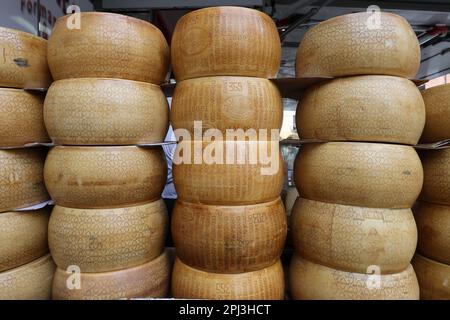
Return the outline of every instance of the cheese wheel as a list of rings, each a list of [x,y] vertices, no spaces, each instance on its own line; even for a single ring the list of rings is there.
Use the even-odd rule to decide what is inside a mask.
[[[112,300],[128,298],[160,298],[167,297],[169,288],[170,274],[170,266],[168,256],[165,251],[159,257],[144,264],[135,267],[117,271],[98,273],[82,273],[75,273],[57,268],[53,284],[53,300]],[[68,288],[67,283],[72,284],[71,288]],[[76,287],[79,283],[79,288]]]
[[[45,149],[33,149],[18,149],[0,150],[0,212],[22,208],[41,203],[49,199],[44,183],[43,174],[43,170],[46,153]]]
[[[0,62],[0,87],[26,88],[29,89],[41,89],[46,88],[51,84],[52,80],[47,63],[47,41],[37,36],[17,30],[0,27],[0,49],[2,58]]]
[[[177,254],[182,261],[192,267],[206,271],[220,273],[240,273],[262,269],[275,263],[280,257],[283,250],[287,231],[285,214],[281,198],[273,201],[261,204],[242,206],[218,206],[197,204],[177,201],[172,218],[172,232]]]
[[[44,117],[47,129],[54,143],[69,145],[128,145],[146,143],[156,143],[164,141],[168,126],[169,111],[166,99],[160,87],[147,83],[128,80],[114,79],[83,78],[62,80],[54,82],[46,95],[44,111]]]
[[[423,171],[420,160],[415,150],[411,147],[398,145],[367,143],[339,142],[313,143],[303,145],[295,161],[295,182],[300,194],[305,198],[324,202],[365,207],[386,208],[410,208],[418,197],[422,186],[423,178]]]
[[[421,157],[424,173],[424,180],[422,192],[420,196],[420,199],[425,201],[439,204],[450,205],[450,149],[440,149],[438,150],[425,150],[421,151]]]
[[[266,79],[247,77],[203,77],[179,82],[175,88],[171,108],[171,121],[174,129],[188,129],[193,135],[194,131],[194,121],[201,121],[201,127],[203,132],[209,129],[218,129],[224,134],[227,129],[255,130],[258,134],[260,129],[270,130],[281,128],[283,117],[283,106],[281,96],[276,86],[270,81]]]
[[[438,142],[444,140],[450,139],[450,117],[448,116],[450,113],[450,84],[446,84],[427,89],[421,92],[425,103],[426,115],[426,121],[424,130],[421,138],[421,142],[428,143]]]
[[[403,271],[398,273],[385,275],[373,274],[353,273],[342,271],[311,262],[297,255],[294,255],[291,262],[289,279],[292,298],[296,300],[419,300],[419,288],[416,276],[412,266],[410,265]]]
[[[173,162],[173,177],[179,200],[194,203],[225,205],[240,205],[261,203],[273,200],[280,196],[284,179],[284,165],[277,140],[271,142],[263,141],[216,141],[212,142],[200,141],[183,141],[178,143]]]
[[[44,170],[45,182],[50,194],[57,205],[73,208],[111,208],[135,205],[156,200],[160,197],[166,181],[167,167],[164,155],[160,147],[150,148],[142,148],[134,146],[110,147],[68,147],[58,146],[51,149],[46,160]]]
[[[361,12],[335,17],[320,23],[307,31],[298,49],[296,59],[296,77],[306,77],[327,76],[336,77],[353,75],[376,74],[392,75],[407,78],[414,78],[419,68],[420,62],[420,47],[416,35],[408,22],[402,17],[394,14],[383,12],[373,13]]]
[[[284,296],[284,278],[282,265],[279,260],[274,264],[266,268],[250,272],[234,274],[208,273],[191,267],[183,263],[180,259],[176,259],[172,276],[172,293],[175,298],[198,299],[221,300],[282,300]]]
[[[216,7],[205,8],[188,13],[178,20],[171,41],[171,56],[173,68],[177,81],[193,78],[209,76],[226,75],[249,76],[263,78],[274,78],[280,65],[281,53],[280,40],[276,26],[270,17],[264,13],[252,9],[228,6]]]
[[[421,300],[450,300],[450,265],[445,264],[434,261],[418,254],[416,254],[412,262],[420,287],[420,296]]]
[[[49,207],[34,211],[20,212],[8,212],[0,213],[0,272],[18,267],[34,260],[48,253],[47,234],[47,229],[50,213]]]
[[[388,76],[368,76],[347,77],[322,82],[307,89],[298,105],[296,116],[300,139],[317,139],[327,141],[358,141],[398,143],[415,145],[419,141],[425,122],[425,109],[423,100],[419,91],[413,82],[403,78]]]
[[[143,20],[119,14],[99,12],[81,12],[79,21],[81,27],[76,29],[76,16],[67,15],[57,20],[48,44],[48,63],[54,79],[58,80],[70,78],[101,77],[126,79],[161,84],[165,79],[167,73],[170,58],[168,45],[161,31],[153,25]]]
[[[0,273],[0,300],[47,300],[51,298],[53,276],[55,271],[55,265],[50,255],[48,254],[22,266]]]
[[[3,147],[18,147],[30,143],[40,142],[44,143],[50,141],[45,128],[43,118],[43,107],[44,97],[39,94],[35,94],[17,89],[10,89],[0,88],[0,115],[0,146]]]
[[[450,206],[445,206],[423,202],[419,202],[414,211],[414,215],[416,220],[419,235],[417,249],[421,254],[434,260],[445,264],[450,265]]]
[[[54,260],[58,267],[65,270],[69,265],[76,265],[80,267],[81,271],[86,273],[111,271],[129,268],[151,261],[163,252],[165,239],[167,234],[168,218],[164,203],[162,199],[142,205],[131,207],[112,209],[75,209],[57,206],[53,210],[49,225],[49,242],[50,250]]]
[[[291,218],[293,239],[293,243],[297,253],[308,260],[340,270],[365,274],[370,266],[377,265],[380,269],[381,274],[389,274],[401,272],[408,267],[416,249],[417,239],[417,230],[411,209],[387,209],[367,208],[332,204],[299,198],[294,206]]]

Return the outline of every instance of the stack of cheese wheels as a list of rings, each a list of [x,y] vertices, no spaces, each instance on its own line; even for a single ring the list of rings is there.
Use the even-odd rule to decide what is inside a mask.
[[[177,254],[172,279],[172,294],[177,298],[212,299],[282,299],[284,295],[284,278],[280,258],[284,245],[287,229],[284,208],[280,195],[284,178],[284,166],[278,144],[278,135],[271,141],[271,129],[280,129],[282,121],[282,103],[279,91],[268,79],[275,76],[280,64],[280,42],[276,27],[270,17],[256,10],[234,7],[215,7],[194,11],[182,17],[177,23],[172,40],[172,63],[177,82],[172,100],[171,121],[180,141],[175,152],[173,171],[174,181],[178,196],[172,219],[172,232]]]
[[[418,230],[418,239],[417,252],[413,262],[414,267],[419,281],[420,289],[421,299],[439,299],[450,300],[450,149],[443,149],[441,150],[422,150],[421,155],[424,171],[424,183],[421,195],[420,200],[415,208],[414,213]],[[449,118],[449,113],[445,117]]]
[[[2,61],[0,65],[0,299],[50,299],[52,282],[55,266],[49,254],[47,239],[48,222],[50,210],[46,208],[37,209],[32,207],[48,201],[49,197],[45,187],[43,173],[46,151],[42,147],[31,148],[28,144],[49,142],[43,119],[43,110],[44,94],[30,89],[46,89],[52,82],[46,59],[47,40],[21,31],[0,27],[0,49],[2,53]]]
[[[414,77],[419,66],[420,48],[412,27],[401,17],[387,13],[379,13],[379,26],[372,29],[373,17],[368,13],[357,13],[333,18],[318,24],[306,33],[297,53],[296,72],[298,77],[336,77],[307,88],[299,102],[296,118],[300,139],[312,139],[321,141],[302,145],[294,167],[295,182],[299,194],[291,214],[292,238],[295,252],[290,269],[290,291],[294,299],[419,299],[419,288],[417,278],[410,263],[415,251],[417,240],[417,229],[411,209],[420,193],[423,182],[423,169],[418,155],[412,146],[419,141],[425,122],[425,106],[420,92],[409,78]]]
[[[170,267],[164,244],[168,227],[167,213],[161,194],[166,182],[167,166],[162,147],[154,145],[163,142],[168,126],[168,105],[160,86],[168,72],[169,50],[165,38],[157,28],[148,22],[117,14],[88,12],[81,14],[81,29],[68,29],[67,24],[69,15],[58,19],[48,45],[48,63],[55,81],[49,89],[44,104],[44,120],[51,139],[57,145],[49,152],[44,169],[45,182],[49,192],[56,204],[50,217],[48,235],[49,247],[57,267],[53,284],[53,299],[106,299],[164,297],[168,296]]]

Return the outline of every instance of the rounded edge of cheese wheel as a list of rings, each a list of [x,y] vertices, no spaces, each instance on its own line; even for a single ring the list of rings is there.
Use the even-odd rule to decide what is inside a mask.
[[[70,29],[66,26],[71,24],[73,17],[69,15],[58,18],[49,41],[47,54],[49,67],[55,80],[71,78],[118,78],[161,84],[166,79],[170,58],[169,47],[165,38],[161,31],[150,22],[124,15],[102,12],[80,12],[80,19],[81,25],[79,29]]]
[[[298,198],[292,211],[291,219],[293,243],[297,253],[310,261],[343,271],[361,273],[366,273],[370,266],[377,265],[381,274],[391,274],[401,272],[408,267],[415,252],[417,241],[417,229],[411,209],[384,209],[339,205]]]
[[[171,61],[177,81],[200,77],[226,75],[249,76],[263,78],[272,78],[276,76],[280,65],[281,55],[281,47],[280,40],[276,26],[271,17],[262,12],[253,9],[229,6],[220,6],[200,9],[190,12],[179,19],[176,25],[171,42]]]
[[[160,87],[149,83],[120,79],[92,78],[81,78],[77,79],[67,79],[54,82],[49,89],[45,99],[44,110],[44,118],[47,129],[55,144],[66,145],[128,145],[148,143],[156,143],[164,141],[167,132],[169,121],[169,110],[167,101]]]
[[[415,78],[420,64],[420,47],[416,35],[407,20],[398,15],[384,12],[379,12],[379,28],[377,18],[370,12],[360,12],[335,17],[320,23],[309,30],[305,35],[297,51],[295,68],[297,77],[317,77],[324,76],[337,77],[366,74],[382,74],[410,78]]]
[[[283,187],[285,165],[281,155],[278,141],[216,141],[212,142],[202,141],[183,141],[177,143],[173,163],[173,177],[179,200],[187,202],[215,205],[244,205],[261,203],[274,200],[279,197]],[[231,155],[234,151],[235,156],[233,162]],[[238,160],[236,154],[240,155]],[[260,158],[260,154],[265,155]]]
[[[285,283],[282,265],[279,260],[274,264],[270,266],[256,271],[234,274],[210,273],[193,268],[183,263],[178,257],[175,262],[172,274],[172,293],[175,298],[184,299],[234,300],[282,300],[284,296],[284,291]]]
[[[105,272],[130,268],[151,261],[163,252],[168,226],[168,217],[164,202],[160,199],[143,205],[124,208],[108,209],[77,209],[55,206],[52,212],[49,224],[49,236],[48,240],[51,254],[59,269],[65,269],[71,265],[78,265],[83,272]]]
[[[208,272],[225,273],[242,273],[262,269],[275,263],[281,256],[285,242],[287,229],[284,208],[280,198],[270,202],[253,205],[241,206],[224,206],[206,205],[177,201],[172,215],[172,232],[177,255],[183,262],[194,268]]]
[[[408,146],[373,143],[345,142],[330,142],[328,143],[311,143],[302,145],[295,161],[294,170],[295,182],[300,194],[307,199],[338,204],[377,208],[411,208],[421,191],[423,180],[423,170],[419,157],[413,147]]]
[[[297,108],[296,119],[299,136],[303,139],[316,139],[324,141],[359,141],[397,143],[412,145],[417,144],[422,133],[425,123],[425,106],[419,90],[413,82],[404,78],[389,76],[368,75],[335,79],[317,84],[307,89],[302,96]]]
[[[167,174],[167,167],[165,157],[161,147],[143,148],[135,146],[104,146],[100,147],[56,146],[50,150],[45,163],[44,171],[45,183],[50,194],[57,205],[72,208],[117,208],[142,204],[159,199],[166,182]]]
[[[450,300],[450,265],[444,264],[427,258],[417,253],[412,260],[412,264],[416,273],[420,288],[420,296],[421,300]]]
[[[44,96],[39,93],[33,93],[19,89],[0,88],[0,114],[2,115],[0,119],[0,147],[19,147],[30,143],[34,143],[38,142],[43,143],[51,141],[44,126],[43,111]]]
[[[47,300],[51,299],[52,291],[52,283],[56,267],[49,253],[31,262],[16,268],[4,272],[0,272],[0,300]]]
[[[44,182],[43,171],[44,163],[47,151],[42,148],[27,148],[25,149],[16,149],[0,150],[0,212],[6,211],[10,211],[38,204],[48,200],[49,196],[46,190]]]
[[[419,287],[417,279],[412,266],[410,264],[404,271],[394,274],[384,275],[353,273],[342,271],[311,262],[295,254],[291,261],[289,278],[291,295],[294,300],[419,300]]]
[[[446,206],[419,201],[414,210],[414,215],[418,230],[418,240],[417,251],[424,256],[445,264],[450,265],[450,206]]]
[[[81,270],[77,278],[64,270],[59,268],[56,269],[55,277],[53,283],[53,300],[112,300],[128,298],[162,298],[167,297],[169,292],[170,272],[170,263],[166,250],[161,255],[147,263],[135,267],[117,271],[98,273],[85,273]],[[80,281],[80,289],[69,289],[66,284],[68,278]]]
[[[423,187],[421,192],[420,199],[427,202],[446,205],[450,205],[450,149],[438,149],[436,150],[420,150],[420,157],[422,162],[424,173],[424,178]]]
[[[51,209],[46,207],[38,210],[21,212],[6,212],[0,213],[0,272],[12,269],[28,263],[43,256],[48,253],[48,223]]]
[[[52,79],[47,63],[47,40],[29,33],[4,27],[0,27],[0,43],[2,43],[2,65],[0,69],[0,87],[5,87],[35,89],[44,89],[50,86]]]
[[[274,83],[267,79],[251,77],[222,76],[206,77],[184,80],[177,83],[173,96],[171,108],[171,123],[175,129],[186,129],[194,134],[194,121],[201,121],[203,134],[209,129],[217,129],[223,134],[229,129],[255,130],[258,134],[260,129],[268,130],[275,129],[281,129],[283,117],[283,107],[281,95]]]
[[[426,119],[425,127],[421,139],[421,143],[433,143],[445,140],[450,138],[450,117],[448,116],[450,112],[450,84],[444,84],[427,89],[422,92],[422,96],[425,103]]]

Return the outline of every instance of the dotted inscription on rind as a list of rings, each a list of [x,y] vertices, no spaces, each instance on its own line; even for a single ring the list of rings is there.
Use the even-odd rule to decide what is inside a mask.
[[[450,117],[448,116],[450,113],[450,84],[446,84],[427,89],[421,92],[425,103],[426,111],[426,119],[427,119],[421,139],[421,143],[433,143],[445,140],[450,138]]]
[[[78,265],[82,272],[105,272],[133,267],[150,261],[163,253],[164,243],[167,233],[167,212],[163,201],[159,200],[145,205],[115,209],[75,209],[56,206],[52,213],[49,225],[49,244],[51,253],[58,267],[64,270],[70,265]]]
[[[426,201],[439,204],[450,205],[450,149],[442,149],[440,150],[424,150],[420,152],[424,173],[424,180],[422,192],[419,199]]]

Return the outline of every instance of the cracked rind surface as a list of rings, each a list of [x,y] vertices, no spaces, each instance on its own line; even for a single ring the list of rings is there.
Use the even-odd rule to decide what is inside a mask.
[[[338,204],[377,208],[411,208],[418,196],[422,187],[423,179],[423,170],[419,157],[414,149],[410,146],[370,143],[340,142],[331,142],[329,143],[311,143],[302,145],[295,161],[295,183],[301,196],[307,199]]]
[[[437,150],[424,150],[420,151],[420,157],[422,162],[424,173],[424,181],[422,191],[420,196],[420,200],[438,204],[450,205],[450,149],[439,149]]]
[[[440,263],[424,257],[418,254],[415,254],[412,264],[417,275],[420,288],[420,300],[450,300],[450,265]]]
[[[426,115],[426,121],[424,130],[421,139],[421,143],[432,143],[450,139],[450,117],[448,116],[450,113],[450,84],[444,84],[424,90],[422,93],[423,99],[425,103]]]
[[[296,59],[296,77],[328,76],[335,77],[366,74],[382,74],[410,78],[415,78],[420,64],[420,47],[416,35],[407,20],[400,16],[384,12],[379,12],[379,21],[372,12],[362,12],[339,16],[320,23],[309,30],[305,35],[298,49]]]

